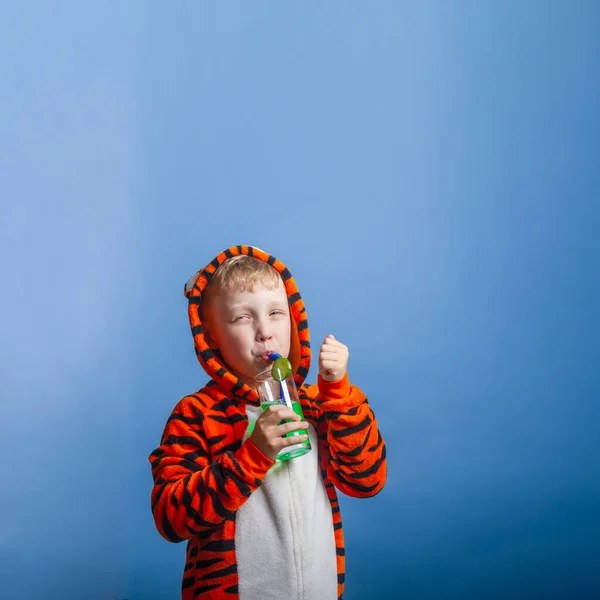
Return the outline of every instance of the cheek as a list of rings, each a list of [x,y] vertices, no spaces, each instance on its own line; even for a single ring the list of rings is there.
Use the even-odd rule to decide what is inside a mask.
[[[231,353],[240,356],[245,354],[253,346],[253,337],[252,332],[244,328],[234,327],[226,335],[227,344]]]
[[[280,329],[280,339],[282,343],[286,346],[289,352],[289,348],[291,341],[291,324],[288,319],[287,322],[283,322]]]

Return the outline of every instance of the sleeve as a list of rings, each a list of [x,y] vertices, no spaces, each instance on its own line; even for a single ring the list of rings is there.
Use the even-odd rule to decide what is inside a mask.
[[[183,399],[175,408],[165,426],[160,446],[150,454],[149,459],[154,483],[151,494],[151,508],[157,529],[166,540],[177,543],[196,535],[206,534],[227,519],[232,520],[235,512],[261,484],[264,477],[274,462],[266,456],[248,438],[237,451],[227,451],[211,461],[208,441],[204,435],[202,405],[200,399],[195,395]]]
[[[315,401],[320,413],[319,426],[319,437],[326,437],[328,454],[327,473],[335,486],[343,493],[352,497],[372,497],[383,489],[387,478],[386,447],[373,413],[363,392],[358,387],[350,385],[347,373],[339,382],[327,382],[318,375],[318,385],[308,387],[317,388]]]

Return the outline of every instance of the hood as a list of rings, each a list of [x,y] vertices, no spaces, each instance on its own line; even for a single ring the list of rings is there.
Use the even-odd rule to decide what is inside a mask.
[[[188,301],[188,313],[197,359],[210,378],[215,381],[224,392],[250,403],[258,404],[259,400],[255,390],[246,384],[230,371],[223,361],[219,351],[206,342],[203,330],[203,324],[200,314],[203,292],[218,267],[229,258],[242,254],[254,257],[267,263],[279,272],[284,283],[290,309],[292,338],[291,342],[290,357],[295,381],[298,388],[303,384],[310,366],[311,355],[308,324],[304,304],[290,271],[284,264],[273,256],[255,247],[238,245],[226,249],[220,253],[207,265],[196,273],[187,283],[183,292]]]

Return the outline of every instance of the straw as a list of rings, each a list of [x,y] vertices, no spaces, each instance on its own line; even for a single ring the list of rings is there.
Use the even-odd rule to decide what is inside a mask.
[[[289,396],[289,392],[287,389],[287,384],[284,388],[283,382],[280,382],[280,398],[285,399],[285,404],[289,407],[291,407],[291,400]],[[268,355],[270,360],[274,361],[278,358],[281,358],[281,355],[275,352],[273,352]]]

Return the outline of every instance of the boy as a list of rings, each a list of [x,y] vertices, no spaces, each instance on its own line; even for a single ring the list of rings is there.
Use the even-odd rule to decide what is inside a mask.
[[[188,312],[198,360],[211,379],[203,389],[182,399],[174,408],[164,430],[160,446],[150,455],[154,484],[150,503],[158,531],[169,542],[188,540],[181,599],[219,599],[266,600],[288,598],[312,600],[342,598],[345,571],[343,534],[336,489],[353,497],[372,497],[384,487],[386,476],[385,445],[364,394],[349,382],[347,374],[348,348],[329,335],[320,347],[318,385],[304,385],[311,358],[308,327],[303,302],[289,271],[279,260],[252,246],[234,246],[222,252],[188,282],[184,292],[189,301]],[[270,365],[265,355],[275,351],[291,361],[305,421],[283,405],[262,410],[252,379]],[[291,430],[307,429],[312,451],[296,459],[275,462],[278,451],[298,439],[280,437]]]

